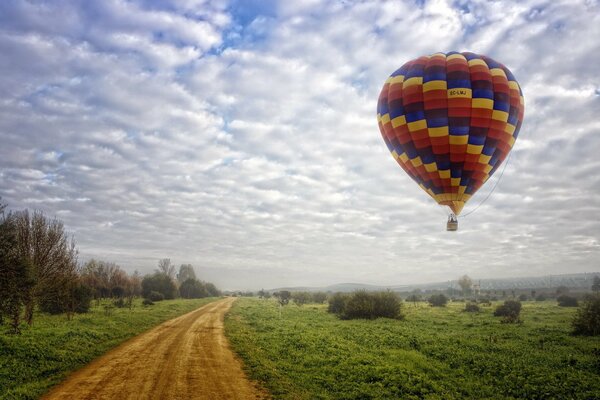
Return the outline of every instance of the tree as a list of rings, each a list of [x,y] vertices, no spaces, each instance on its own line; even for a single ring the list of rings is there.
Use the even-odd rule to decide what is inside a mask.
[[[77,253],[73,239],[68,237],[61,222],[56,219],[49,219],[42,212],[36,211],[32,215],[26,210],[14,214],[17,232],[17,250],[20,258],[31,267],[31,275],[35,284],[26,295],[25,319],[30,324],[32,324],[34,304],[51,303],[59,303],[63,305],[64,311],[68,311],[68,304],[72,303],[73,288],[78,284],[77,263]]]
[[[161,273],[167,276],[169,279],[174,280],[175,278],[175,267],[168,258],[164,258],[159,260],[158,265],[156,272]]]
[[[312,301],[315,303],[319,304],[323,304],[327,299],[327,293],[323,292],[315,292],[313,293],[312,294]]]
[[[577,313],[572,322],[573,334],[595,336],[600,335],[600,294],[594,294],[586,299],[584,303],[577,311]]]
[[[183,264],[181,265],[180,266],[179,271],[177,275],[177,279],[179,283],[180,284],[189,279],[197,280],[196,275],[192,265],[190,264]]]
[[[301,306],[308,303],[311,299],[311,297],[310,293],[306,292],[295,292],[291,295],[293,300],[296,305]]]
[[[338,292],[329,298],[328,305],[328,312],[339,315],[343,313],[345,309],[345,304],[349,296],[344,293]]]
[[[458,283],[461,288],[463,296],[470,294],[472,290],[473,283],[471,278],[467,275],[464,275],[458,279]]]
[[[200,298],[207,297],[210,295],[206,289],[205,285],[199,281],[195,279],[189,278],[181,284],[180,289],[179,287],[180,294],[182,298]]]
[[[291,294],[288,290],[283,290],[278,292],[273,293],[273,296],[276,297],[280,305],[280,306],[284,306],[288,304],[291,298]]]
[[[162,294],[165,299],[174,299],[177,293],[177,289],[172,279],[170,279],[166,274],[157,272],[153,274],[145,276],[142,281],[142,294],[144,298],[149,298],[150,293],[154,291]]]
[[[593,282],[591,288],[592,291],[595,292],[600,292],[600,276],[594,276]]]
[[[578,301],[576,297],[566,295],[562,295],[557,297],[557,301],[559,306],[564,307],[577,307],[578,305]]]
[[[5,217],[4,212],[5,205],[0,204],[0,293],[2,294],[0,298],[0,316],[5,315],[10,318],[12,331],[14,334],[20,333],[20,324],[21,310],[26,304],[29,294],[35,283],[32,276],[32,269],[27,260],[19,256],[17,249],[17,229],[16,222],[12,213]]]

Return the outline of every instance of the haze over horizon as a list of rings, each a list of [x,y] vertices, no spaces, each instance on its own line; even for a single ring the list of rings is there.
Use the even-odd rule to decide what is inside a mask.
[[[170,258],[174,264],[192,263],[201,279],[209,280],[226,289],[253,289],[292,286],[325,286],[346,281],[374,284],[411,284],[452,280],[466,273],[475,278],[499,278],[600,271],[600,108],[600,1],[365,1],[186,0],[26,1],[0,2],[0,195],[12,210],[37,209],[62,220],[76,241],[82,262],[94,258],[118,263],[129,271],[152,272],[160,258]],[[525,120],[502,178],[492,195],[472,214],[461,220],[458,232],[445,232],[446,215],[399,167],[388,152],[377,127],[376,106],[381,85],[396,68],[418,56],[455,50],[486,54],[511,68],[525,96]],[[464,208],[467,214],[484,200],[501,175],[497,172]]]

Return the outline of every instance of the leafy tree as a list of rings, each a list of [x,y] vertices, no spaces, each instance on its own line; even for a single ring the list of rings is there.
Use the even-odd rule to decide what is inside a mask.
[[[258,297],[261,299],[265,298],[265,295],[266,293],[264,289],[262,289],[258,291]]]
[[[572,322],[573,334],[580,335],[596,336],[600,335],[600,294],[596,293],[585,300],[583,304],[578,310]]]
[[[20,257],[17,251],[17,228],[13,215],[4,216],[4,205],[0,204],[0,294],[0,315],[7,315],[10,319],[10,325],[14,334],[20,333],[21,310],[26,304],[29,299],[29,294],[35,283],[32,276],[32,270],[31,266],[26,259]]]
[[[197,280],[192,278],[189,278],[181,284],[180,289],[179,287],[180,294],[182,298],[201,298],[208,297],[209,294],[204,284]]]
[[[157,272],[151,275],[145,276],[142,281],[142,293],[143,297],[147,298],[153,290],[154,291],[162,294],[165,299],[174,299],[177,293],[177,289],[172,279],[169,278],[166,274]]]
[[[515,323],[520,321],[519,316],[520,318],[521,304],[519,301],[513,300],[506,300],[503,305],[498,306],[494,312],[494,316],[499,316],[504,317],[502,322],[507,323]]]
[[[527,301],[528,298],[526,294],[522,293],[524,294],[519,295],[519,301]]]
[[[458,279],[458,283],[461,288],[463,296],[466,295],[470,294],[472,290],[473,282],[471,278],[467,275],[464,275]]]
[[[292,299],[296,305],[301,306],[308,303],[311,299],[311,297],[310,293],[306,292],[296,292],[292,293]]]
[[[216,287],[213,283],[207,282],[202,282],[204,285],[210,297],[216,297],[221,296],[221,291],[218,289]]]
[[[291,292],[290,292],[286,290],[284,290],[277,292],[273,293],[273,296],[276,297],[280,306],[284,306],[288,304],[291,298]]]
[[[181,284],[187,280],[190,279],[197,280],[196,275],[192,265],[190,264],[182,264],[177,275],[177,279],[179,283],[180,284]]]
[[[547,299],[547,295],[545,293],[542,293],[538,294],[535,298],[536,301],[545,301]]]
[[[445,295],[440,293],[441,294],[435,294],[429,297],[428,302],[429,302],[431,306],[438,307],[445,307],[449,300]]]
[[[478,312],[480,311],[480,307],[475,303],[467,302],[464,310],[466,312]]]
[[[594,276],[592,285],[591,290],[594,292],[600,292],[600,276]]]

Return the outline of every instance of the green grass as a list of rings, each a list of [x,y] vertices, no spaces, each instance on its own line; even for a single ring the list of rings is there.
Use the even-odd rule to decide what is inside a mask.
[[[32,327],[23,326],[22,335],[7,334],[7,326],[0,326],[0,399],[35,399],[66,377],[71,372],[79,368],[124,341],[164,321],[174,318],[215,300],[214,298],[187,300],[168,300],[157,302],[151,306],[141,306],[141,300],[135,301],[133,310],[114,308],[110,315],[106,315],[103,305],[91,309],[89,313],[77,315],[69,322],[64,315],[52,316],[40,313],[35,315]]]
[[[242,358],[251,377],[260,381],[268,388],[276,399],[575,399],[600,399],[600,337],[574,337],[569,334],[570,323],[576,309],[558,307],[555,302],[523,302],[522,324],[503,324],[492,315],[494,307],[483,307],[480,313],[463,313],[464,303],[453,303],[445,308],[434,308],[424,305],[403,304],[407,317],[401,321],[387,319],[343,321],[326,312],[326,306],[308,305],[301,307],[290,304],[284,308],[281,319],[274,300],[240,299],[226,318],[226,331],[234,349]]]

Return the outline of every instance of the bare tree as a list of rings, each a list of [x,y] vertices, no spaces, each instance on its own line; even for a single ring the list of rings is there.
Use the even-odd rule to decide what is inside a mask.
[[[51,303],[57,304],[69,301],[68,297],[71,287],[77,280],[77,253],[73,239],[68,237],[61,222],[56,219],[49,219],[42,212],[36,211],[32,215],[26,210],[15,214],[17,234],[17,250],[20,257],[31,266],[32,275],[35,285],[25,294],[26,300],[25,318],[28,323],[32,323],[34,303],[42,304]]]
[[[163,274],[164,274],[172,280],[175,280],[175,267],[168,258],[164,258],[159,260],[158,265],[157,272]]]

